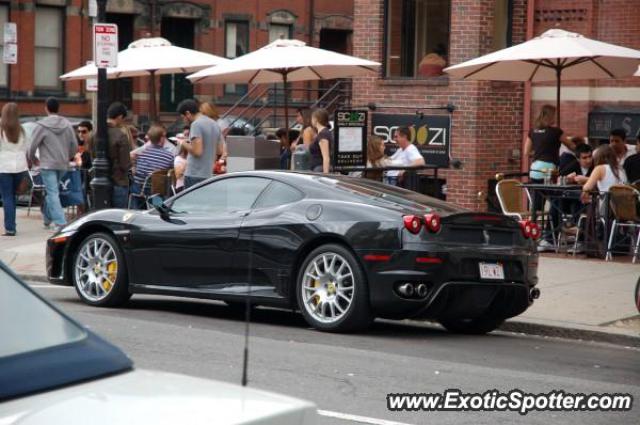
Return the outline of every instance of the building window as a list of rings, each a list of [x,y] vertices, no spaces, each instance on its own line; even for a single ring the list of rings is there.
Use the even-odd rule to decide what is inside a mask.
[[[386,78],[428,78],[441,75],[448,62],[448,58],[450,27],[450,12],[451,0],[386,0],[387,15],[386,26]]]
[[[279,24],[271,23],[269,26],[269,41],[270,43],[279,39],[290,39],[292,35],[292,25],[286,24]]]
[[[492,50],[496,51],[508,47],[512,46],[512,33],[511,29],[512,25],[512,11],[513,4],[512,0],[495,0],[495,7]]]
[[[236,58],[249,52],[249,22],[245,21],[227,21],[225,24],[225,56],[230,59]],[[225,84],[224,89],[225,94],[234,95],[245,95],[248,89],[246,84]]]
[[[48,7],[36,7],[35,22],[35,87],[40,89],[51,90],[57,90],[61,89],[61,83],[59,77],[63,72],[63,52],[64,22],[64,10],[60,8]]]
[[[0,6],[0,28],[4,29],[5,24],[9,21],[9,6],[4,4]],[[8,65],[0,64],[0,87],[8,87]],[[0,36],[0,58],[4,53],[4,38]]]

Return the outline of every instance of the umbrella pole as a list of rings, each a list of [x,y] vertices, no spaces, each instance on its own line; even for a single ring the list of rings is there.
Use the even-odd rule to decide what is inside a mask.
[[[560,110],[561,102],[561,77],[562,69],[559,67],[557,67],[556,70],[557,85],[556,104],[556,125],[559,129],[560,127],[560,122],[561,114]]]
[[[287,72],[283,73],[284,89],[284,108],[285,122],[286,136],[287,144],[289,141],[289,133],[288,116],[289,118],[288,109],[288,101],[287,76]]]
[[[150,73],[150,83],[149,81],[150,99],[149,113],[150,119],[150,125],[154,124],[157,120],[156,92],[156,70],[151,70]]]

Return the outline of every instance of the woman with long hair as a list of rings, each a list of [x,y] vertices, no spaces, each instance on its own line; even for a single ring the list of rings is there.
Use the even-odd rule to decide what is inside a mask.
[[[316,135],[316,133],[312,125],[311,118],[311,111],[307,108],[301,108],[297,110],[296,121],[301,127],[300,134],[296,140],[293,144],[294,148],[297,145],[303,144],[308,147],[313,141]]]
[[[26,157],[27,145],[26,134],[19,121],[19,111],[16,103],[6,103],[2,109],[0,119],[0,192],[2,197],[4,213],[4,236],[16,236],[16,193],[19,186],[23,179],[27,178],[28,165]]]
[[[596,189],[600,192],[607,192],[611,186],[618,184],[626,184],[627,178],[624,169],[619,164],[617,156],[613,148],[607,145],[603,145],[596,150],[594,156],[594,168],[588,180],[583,187],[583,200],[588,199],[590,191]]]
[[[316,172],[329,173],[331,164],[331,151],[333,143],[333,136],[331,130],[328,128],[329,124],[329,114],[324,108],[318,108],[312,112],[312,126],[316,129],[317,135],[309,147],[309,150],[311,158],[311,170]]]

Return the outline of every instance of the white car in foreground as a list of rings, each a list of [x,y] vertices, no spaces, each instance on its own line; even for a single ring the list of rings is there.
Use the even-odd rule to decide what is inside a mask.
[[[209,424],[221,425],[234,424],[272,425],[315,424],[318,411],[312,403],[281,395],[232,384],[174,374],[134,369],[131,360],[120,350],[78,324],[33,292],[0,262],[0,425],[14,424],[27,425],[37,424],[58,425],[86,424],[99,425],[133,424],[174,425]]]

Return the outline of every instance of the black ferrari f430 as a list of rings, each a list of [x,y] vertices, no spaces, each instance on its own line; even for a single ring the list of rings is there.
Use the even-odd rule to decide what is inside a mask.
[[[354,331],[366,328],[375,317],[398,319],[417,318],[436,320],[451,332],[486,333],[496,328],[506,319],[523,313],[538,296],[537,281],[538,256],[534,244],[541,230],[535,224],[498,214],[473,212],[423,195],[369,180],[342,176],[272,171],[232,173],[203,182],[145,211],[108,209],[94,212],[75,220],[47,241],[47,271],[52,284],[73,285],[82,301],[95,306],[117,306],[126,302],[132,294],[141,293],[222,300],[231,305],[243,304],[249,296],[251,304],[298,309],[311,326],[325,331]]]

